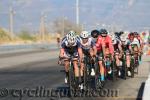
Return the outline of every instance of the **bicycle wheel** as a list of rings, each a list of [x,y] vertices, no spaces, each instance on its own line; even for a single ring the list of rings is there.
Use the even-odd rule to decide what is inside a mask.
[[[75,88],[75,80],[74,71],[73,64],[71,64],[69,70],[69,87],[70,91],[70,95],[71,97],[73,93],[74,95],[75,90],[74,86]]]
[[[124,78],[126,81],[127,77],[127,69],[126,60],[126,56],[124,55],[123,60],[123,64],[124,74]]]
[[[134,74],[135,64],[135,60],[132,56],[131,61],[131,67],[130,65],[131,69],[131,77],[134,78]]]
[[[117,70],[116,66],[115,61],[112,61],[112,66],[111,64],[112,68],[112,79],[113,81],[117,80]]]
[[[87,58],[85,56],[84,61],[84,84],[83,82],[84,86],[84,90],[87,89]]]
[[[100,75],[99,68],[98,59],[97,62],[93,65],[95,65],[95,89],[97,90],[102,88],[101,84]]]

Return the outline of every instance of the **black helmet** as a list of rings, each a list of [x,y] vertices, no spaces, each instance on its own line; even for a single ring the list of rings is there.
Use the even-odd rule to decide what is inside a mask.
[[[93,30],[91,31],[91,35],[93,38],[97,38],[100,33],[98,30]]]
[[[106,37],[108,33],[106,29],[102,29],[101,28],[100,33],[102,37]]]
[[[106,29],[101,29],[100,32],[100,34],[108,34],[108,33]]]
[[[119,35],[119,32],[117,32],[113,33],[117,36]]]
[[[134,32],[130,32],[129,34],[130,36],[134,36]]]
[[[133,35],[138,35],[140,33],[136,32],[132,32],[135,34]]]
[[[115,32],[115,34],[114,32],[115,36],[119,38],[123,33],[121,32]]]
[[[120,35],[124,34],[124,32],[122,31],[120,31]]]

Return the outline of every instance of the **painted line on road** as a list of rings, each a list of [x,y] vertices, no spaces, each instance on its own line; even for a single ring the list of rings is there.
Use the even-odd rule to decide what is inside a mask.
[[[143,99],[141,100],[149,100],[150,96],[150,73],[147,80],[145,83],[144,91],[143,95]]]

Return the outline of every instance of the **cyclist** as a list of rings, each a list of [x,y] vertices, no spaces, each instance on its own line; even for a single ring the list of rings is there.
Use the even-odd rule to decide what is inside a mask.
[[[130,48],[131,52],[135,58],[138,62],[139,64],[140,62],[140,60],[139,59],[141,55],[141,49],[139,40],[135,37],[135,33],[131,33],[130,36]]]
[[[96,54],[97,51],[95,43],[91,37],[89,37],[89,33],[87,31],[83,31],[82,33],[81,31],[80,38],[81,38],[80,41],[82,50],[84,55],[90,56],[92,59],[90,60],[95,60],[92,58],[96,56]],[[92,65],[91,72],[91,76],[94,76],[95,74],[93,66]],[[84,66],[84,63],[81,63],[81,69],[83,70]],[[81,76],[82,74],[83,76],[83,71],[82,72]]]
[[[58,38],[56,38],[58,47],[59,47],[61,39],[60,33],[57,33],[56,37]]]
[[[127,68],[127,75],[130,76],[131,76],[131,69],[130,65],[131,59],[131,53],[129,48],[130,44],[130,40],[125,36],[121,36],[122,48],[123,51],[125,55]]]
[[[92,30],[91,32],[91,36],[96,44],[97,40],[97,39],[100,34],[99,30]]]
[[[104,73],[105,69],[104,71],[103,59],[106,60],[104,59],[108,56],[107,55],[111,54],[111,58],[113,59],[114,48],[113,47],[112,41],[110,37],[110,36],[107,35],[108,33],[106,29],[101,29],[100,32],[100,36],[98,36],[98,39],[96,43],[97,51],[98,57],[99,55],[98,60],[99,60],[98,63],[100,68],[101,80],[102,81],[104,81]],[[111,74],[111,68],[109,66],[108,70],[108,73]]]
[[[140,44],[140,49],[143,50],[143,41],[141,37],[138,32],[134,32],[134,38],[138,39],[138,40]]]
[[[119,76],[121,76],[121,72],[122,62],[121,60],[123,52],[122,47],[122,43],[120,37],[121,34],[117,32],[115,32],[115,35],[112,40],[113,40],[114,52],[115,50],[114,55],[115,53],[115,58],[116,62],[115,62],[117,67],[118,75]]]
[[[141,49],[140,48],[140,44],[139,40],[135,37],[135,33],[130,33],[129,42],[130,40],[130,49],[133,54],[134,51],[138,51],[140,54]],[[133,45],[134,45],[134,46],[133,47]]]
[[[66,36],[66,39],[65,37],[61,44],[61,47],[59,56],[60,58],[64,58],[65,69],[66,75],[65,79],[65,83],[68,83],[69,73],[69,58],[72,57],[73,57],[73,61],[74,60],[73,62],[75,75],[75,80],[78,85],[79,83],[79,72],[78,63],[78,59],[79,57],[81,62],[82,58],[82,51],[80,42],[77,40],[75,34],[74,36],[75,32],[74,31],[70,31]]]
[[[141,57],[143,52],[142,52],[144,45],[143,46],[143,41],[141,37],[138,32],[134,32],[134,38],[138,39],[138,40],[140,44],[139,52],[139,56],[140,60],[139,58],[139,64],[141,61]]]
[[[139,52],[140,44],[138,40],[138,38],[137,40],[134,36],[134,32],[130,32],[132,33],[129,33],[128,38],[126,41],[126,44],[129,51],[127,52],[126,57],[127,63],[126,61],[127,65],[127,69],[128,71],[127,72],[128,76],[131,76],[131,58],[132,56],[131,55],[135,53],[133,52]]]

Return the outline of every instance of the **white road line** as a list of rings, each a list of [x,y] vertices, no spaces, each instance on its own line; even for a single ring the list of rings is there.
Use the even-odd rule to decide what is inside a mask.
[[[143,95],[143,99],[141,100],[149,100],[150,98],[150,73],[147,80],[145,83],[144,91]]]

